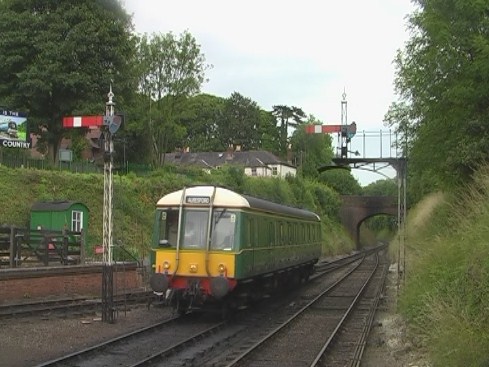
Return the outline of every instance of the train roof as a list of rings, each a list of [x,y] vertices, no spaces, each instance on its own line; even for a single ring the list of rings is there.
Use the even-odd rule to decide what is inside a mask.
[[[209,205],[209,204],[214,193],[213,205],[216,207],[233,208],[248,208],[261,211],[319,221],[320,219],[316,213],[306,210],[280,204],[247,195],[243,195],[226,188],[215,186],[193,186],[167,194],[158,200],[157,207],[176,207],[181,204],[183,192],[185,190],[184,206],[189,206],[196,207]]]

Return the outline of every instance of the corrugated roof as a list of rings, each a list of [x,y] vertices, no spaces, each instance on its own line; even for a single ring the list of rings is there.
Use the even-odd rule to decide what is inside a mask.
[[[80,202],[72,201],[52,201],[48,202],[42,201],[41,202],[37,202],[32,205],[31,210],[32,211],[63,211],[69,209],[72,205],[77,204]],[[83,205],[85,204],[79,203]]]

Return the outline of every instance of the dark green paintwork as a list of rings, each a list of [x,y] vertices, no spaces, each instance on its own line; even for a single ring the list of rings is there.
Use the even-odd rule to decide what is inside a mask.
[[[77,211],[83,212],[83,229],[84,227],[85,237],[87,234],[89,211],[86,205],[78,202],[69,202],[56,202],[38,203],[34,205],[31,211],[30,226],[31,229],[37,229],[38,227],[42,227],[42,229],[55,230],[59,231],[64,229],[71,230],[72,212]]]
[[[236,253],[235,275],[237,279],[244,279],[307,262],[317,260],[321,254],[320,222],[316,220],[309,220],[301,218],[283,217],[275,214],[243,212],[238,215],[239,223],[236,236],[239,237],[239,248],[236,248]],[[313,228],[316,234],[315,238],[304,239],[294,235],[294,231],[288,231],[295,226],[300,226]],[[280,223],[282,223],[284,235],[280,236]]]

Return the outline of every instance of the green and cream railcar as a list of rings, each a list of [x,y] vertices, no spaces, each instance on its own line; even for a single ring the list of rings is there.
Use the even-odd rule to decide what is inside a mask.
[[[182,313],[191,308],[200,308],[206,304],[229,299],[240,290],[248,295],[254,292],[259,293],[264,286],[269,287],[288,281],[295,281],[308,278],[321,254],[321,225],[319,216],[312,212],[275,203],[246,195],[242,195],[225,188],[214,186],[193,186],[169,194],[161,198],[157,204],[154,229],[152,261],[154,273],[149,281],[155,293],[166,296],[168,301]]]

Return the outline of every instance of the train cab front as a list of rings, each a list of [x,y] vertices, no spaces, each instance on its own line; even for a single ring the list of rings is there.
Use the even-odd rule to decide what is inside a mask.
[[[201,265],[205,263],[204,259],[198,261],[199,254],[191,253],[182,253],[177,271],[172,273],[170,269],[177,264],[168,260],[164,260],[161,267],[163,271],[155,272],[150,279],[150,285],[155,295],[164,299],[166,303],[176,308],[199,309],[209,304],[218,303],[226,298],[236,286],[236,280],[228,275],[229,268],[224,260],[216,263],[216,259],[211,259],[209,268],[213,270],[207,275],[205,267]],[[204,254],[200,254],[202,258]]]
[[[236,286],[235,275],[235,261],[234,242],[237,219],[237,212],[223,208],[213,208],[209,206],[211,198],[207,196],[187,196],[183,193],[171,194],[159,201],[155,219],[155,230],[153,234],[153,250],[152,254],[153,274],[150,280],[151,287],[157,295],[164,296],[168,303],[174,306],[183,304],[186,308],[199,307],[207,303],[224,299]]]

